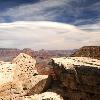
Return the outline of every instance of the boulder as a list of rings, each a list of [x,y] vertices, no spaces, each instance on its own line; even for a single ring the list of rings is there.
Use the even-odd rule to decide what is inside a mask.
[[[27,78],[31,77],[35,74],[38,74],[37,70],[35,68],[36,60],[34,59],[30,56],[26,54],[22,53],[20,53],[17,57],[13,59],[12,63],[18,64],[17,65],[21,68],[19,68],[21,72],[20,76],[19,74],[21,81],[23,77],[24,74],[24,77],[28,77]]]
[[[25,90],[27,94],[25,95],[31,95],[37,93],[41,93],[47,90],[51,84],[52,80],[52,77],[48,75],[37,75],[31,78],[26,80],[25,83],[22,83],[23,88],[24,92]]]

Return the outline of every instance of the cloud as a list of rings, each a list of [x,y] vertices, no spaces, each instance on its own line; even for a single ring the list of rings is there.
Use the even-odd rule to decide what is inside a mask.
[[[51,0],[53,1],[47,0],[41,0],[41,2],[29,4],[22,5],[20,6],[16,6],[12,8],[7,9],[7,11],[0,14],[2,15],[1,18],[4,18],[6,16],[10,18],[8,19],[13,21],[18,20],[52,20],[57,16],[55,12],[56,11],[49,10],[51,11],[46,12],[47,9],[55,7],[55,8],[58,7],[63,6],[63,5],[66,0],[61,0],[63,1],[59,0]]]
[[[1,23],[0,26],[0,47],[7,48],[24,48],[41,49],[69,49],[78,48],[85,45],[100,45],[100,35],[98,31],[93,32],[84,30],[86,28],[85,26],[79,27],[77,27],[73,25],[66,24],[54,22],[44,21],[18,21],[20,22],[6,23]]]
[[[37,0],[37,3],[36,0],[32,0],[35,1],[30,3],[31,2],[24,3],[25,0],[20,0],[24,2],[22,3],[20,3],[19,0],[14,3],[13,0],[11,3],[12,5],[10,6],[10,1],[7,2],[9,3],[3,3],[6,5],[3,7],[1,8],[2,4],[1,2],[0,7],[2,10],[0,12],[0,22],[6,22],[23,21],[52,21],[68,23],[76,25],[88,24],[90,23],[92,24],[98,22],[96,21],[100,21],[100,1],[96,0]],[[2,9],[3,8],[6,8],[7,5],[7,9]],[[16,6],[12,6],[13,4],[13,3]]]
[[[96,22],[98,23],[92,24],[80,25],[79,28],[88,32],[100,32],[100,22]]]

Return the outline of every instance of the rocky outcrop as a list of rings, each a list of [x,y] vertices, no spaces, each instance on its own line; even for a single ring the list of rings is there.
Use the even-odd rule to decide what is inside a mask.
[[[19,68],[21,70],[21,75],[19,75],[20,79],[22,80],[21,77],[22,76],[22,79],[24,74],[24,77],[30,78],[29,77],[32,77],[34,74],[38,74],[36,69],[35,69],[36,60],[31,57],[31,56],[28,55],[23,53],[21,53],[17,57],[13,59],[12,63],[14,63],[17,64],[20,68]],[[22,74],[22,73],[24,73]]]
[[[63,88],[65,92],[64,93],[66,94],[66,98],[68,98],[65,100],[100,100],[100,60],[94,59],[83,57],[67,57],[69,58],[64,57],[62,58],[52,58],[51,61],[51,65],[53,65],[56,76],[59,82],[61,82]]]
[[[18,69],[17,70],[18,66],[16,64],[12,64],[8,62],[4,62],[0,64],[0,100],[11,100],[9,99],[13,98],[17,96],[14,96],[18,93],[22,93],[22,88],[19,86],[21,86],[19,81],[18,80],[18,76],[17,78],[16,72],[19,74],[20,73]],[[15,95],[13,95],[12,92],[13,90],[17,90],[15,92],[17,93],[14,93]]]
[[[46,67],[52,67],[54,72],[55,77],[54,80],[51,76],[47,69],[46,74],[48,75],[39,75],[37,71],[36,64],[36,60],[34,59],[30,56],[26,54],[22,53],[15,58],[14,58],[12,62],[6,62],[0,61],[0,100],[100,100],[100,60],[88,58],[86,57],[67,57],[57,58],[53,58],[49,61],[49,65]]]
[[[23,100],[24,96],[28,96],[32,95],[36,93],[40,93],[46,91],[51,83],[51,77],[48,75],[37,75],[37,73],[36,69],[34,69],[36,63],[35,59],[34,59],[28,55],[23,53],[22,53],[16,57],[12,62],[13,63],[7,62],[1,62],[0,65],[0,100]]]
[[[100,59],[100,46],[85,46],[79,49],[70,56],[77,57],[89,57],[93,58]]]
[[[22,98],[27,95],[28,96],[33,95],[37,93],[41,93],[47,90],[51,83],[51,77],[50,77],[47,75],[42,76],[44,75],[37,75],[31,79],[27,79],[27,80],[23,82],[18,80],[19,81],[15,81],[14,79],[9,83],[4,82],[6,83],[1,85],[0,86],[0,100],[23,100]]]
[[[34,76],[31,80],[30,78],[30,81],[27,82],[27,80],[25,84],[24,82],[24,84],[25,87],[23,87],[27,89],[25,90],[28,90],[26,95],[30,95],[44,92],[45,91],[49,88],[50,85],[52,80],[51,76],[47,75],[38,75]],[[27,87],[26,88],[26,86],[27,86]]]

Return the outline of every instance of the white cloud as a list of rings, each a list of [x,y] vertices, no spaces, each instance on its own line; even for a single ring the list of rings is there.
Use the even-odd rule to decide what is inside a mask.
[[[87,30],[85,31],[89,32],[87,31],[92,32],[99,32],[100,34],[100,22],[96,22],[98,23],[92,24],[80,25],[79,28],[83,30]]]
[[[36,21],[25,21],[21,22],[5,23],[1,23],[0,26],[0,47],[4,47],[4,48],[8,47],[15,48],[26,48],[43,49],[41,48],[48,49],[63,49],[78,48],[85,45],[99,45],[100,41],[100,34],[97,32],[88,32],[84,30],[83,30],[78,27],[72,25],[59,23],[55,22],[54,22]]]

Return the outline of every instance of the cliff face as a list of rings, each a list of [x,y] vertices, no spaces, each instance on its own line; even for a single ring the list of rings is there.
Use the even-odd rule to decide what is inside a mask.
[[[62,89],[64,92],[66,99],[64,100],[100,100],[100,60],[94,59],[83,57],[70,57],[68,58],[52,58],[51,61],[51,66],[52,64],[57,78],[57,79],[60,83],[60,85],[62,84],[63,89]]]
[[[89,57],[93,58],[100,59],[100,46],[85,46],[83,47],[78,50],[73,54],[70,56],[77,57]]]

